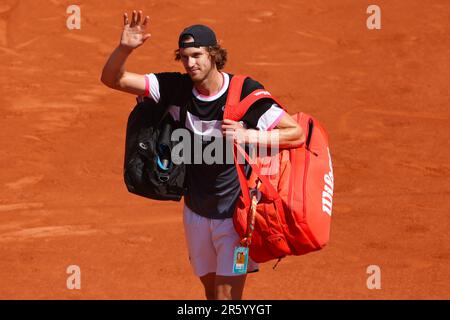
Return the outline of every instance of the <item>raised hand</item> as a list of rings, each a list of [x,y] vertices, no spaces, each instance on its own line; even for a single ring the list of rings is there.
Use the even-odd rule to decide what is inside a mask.
[[[149,16],[146,16],[142,22],[142,10],[137,11],[133,9],[131,21],[129,21],[127,13],[124,13],[124,27],[121,38],[120,42],[120,46],[130,51],[142,45],[147,39],[151,37],[150,33],[146,33],[148,25],[149,20]]]

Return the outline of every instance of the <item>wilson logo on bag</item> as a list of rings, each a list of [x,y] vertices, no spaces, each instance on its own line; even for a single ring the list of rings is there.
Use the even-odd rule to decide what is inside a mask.
[[[254,262],[264,262],[274,259],[280,259],[289,255],[301,255],[323,248],[329,241],[334,183],[334,176],[326,131],[316,119],[304,113],[298,113],[292,116],[303,129],[306,135],[306,142],[301,147],[280,150],[272,155],[251,157],[239,144],[235,143],[235,162],[242,192],[237,202],[233,220],[235,228],[241,238],[241,244],[249,247],[249,253]],[[241,101],[240,97],[245,76],[234,75],[231,82],[224,114],[224,119],[239,121],[253,103],[260,99],[272,98],[280,107],[278,101],[265,90],[256,90]],[[237,161],[237,155],[244,156],[253,171],[247,180],[243,165]],[[262,170],[268,167],[275,167],[277,170]]]
[[[330,170],[329,173],[325,174],[324,177],[324,189],[322,195],[322,209],[323,211],[331,216],[332,210],[332,202],[333,196],[334,182],[332,166],[331,157],[330,153],[328,148],[327,148],[329,159],[329,166]]]

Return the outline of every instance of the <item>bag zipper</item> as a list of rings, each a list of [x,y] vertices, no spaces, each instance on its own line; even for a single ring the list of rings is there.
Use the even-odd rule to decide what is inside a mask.
[[[305,171],[303,185],[303,220],[307,219],[306,218],[306,200],[307,202],[306,193],[306,186],[308,173],[310,158],[310,153],[308,152],[306,152],[305,159]]]
[[[306,140],[305,145],[306,150],[312,153],[316,156],[318,156],[318,154],[314,152],[310,149],[310,145],[313,131],[314,127],[314,122],[312,118],[311,117],[308,121],[308,125],[307,136]]]
[[[308,152],[306,152],[305,157],[305,162],[303,186],[303,221],[307,220],[306,219],[306,200],[307,202],[306,193],[306,186],[308,173],[310,158],[310,152],[311,152],[317,156],[318,155],[314,153],[309,149],[311,141],[313,129],[313,124],[314,126],[313,120],[310,118],[308,121],[308,131],[307,129],[308,134],[305,147]]]
[[[313,128],[313,121],[311,118],[308,120],[307,131],[307,135],[305,143],[305,151],[309,151],[305,153],[305,163],[304,170],[305,174],[303,184],[303,198],[305,199],[306,193],[305,195],[306,178],[309,166],[310,157],[309,152],[313,152],[309,148],[311,140]],[[290,194],[288,202],[288,208],[292,208],[294,193],[292,189],[294,184],[293,181],[295,166],[291,166],[290,184],[289,191]],[[295,163],[294,158],[296,158],[295,149],[293,149],[291,155],[291,163]],[[306,205],[303,202],[303,221],[305,218],[305,209]]]
[[[309,147],[311,140],[313,131],[313,127],[314,123],[311,117],[308,122],[308,132],[307,143],[308,143],[307,147],[309,152],[306,152],[305,159],[305,172],[303,184],[303,198],[304,200],[303,205],[304,203],[303,210],[303,220],[306,221],[306,211],[307,203],[306,190],[306,186],[308,175],[308,173],[310,162],[311,153],[317,157],[319,155],[318,154],[310,150]],[[321,247],[320,246],[314,236],[313,236],[308,228],[307,232],[306,232],[308,239],[314,246],[319,247]]]

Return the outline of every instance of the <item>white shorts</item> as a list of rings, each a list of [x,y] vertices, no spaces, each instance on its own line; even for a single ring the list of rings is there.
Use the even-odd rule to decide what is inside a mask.
[[[202,277],[209,273],[214,273],[221,276],[237,276],[233,272],[233,265],[234,251],[235,247],[239,245],[239,236],[235,230],[232,218],[224,219],[211,219],[198,215],[192,211],[185,204],[183,212],[183,220],[190,262],[194,270],[195,276]],[[248,272],[254,272],[258,271],[258,264],[252,261],[249,256],[248,267]]]

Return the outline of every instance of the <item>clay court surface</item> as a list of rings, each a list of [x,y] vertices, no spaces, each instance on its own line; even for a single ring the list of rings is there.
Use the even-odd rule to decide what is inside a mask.
[[[191,271],[182,226],[182,203],[150,201],[128,193],[122,179],[123,156],[126,121],[135,101],[133,96],[108,89],[98,81],[106,59],[119,41],[123,12],[140,8],[151,17],[151,39],[131,56],[126,69],[136,72],[182,71],[182,66],[172,59],[179,32],[190,24],[203,23],[212,26],[230,53],[226,72],[248,74],[262,83],[292,112],[303,111],[316,116],[328,128],[336,180],[331,242],[324,250],[304,256],[285,258],[274,271],[271,262],[261,265],[261,271],[248,277],[244,299],[450,299],[450,222],[449,102],[450,10],[447,1],[374,1],[382,10],[382,30],[367,30],[365,9],[373,2],[354,0],[312,1],[124,1],[2,0],[0,4],[0,166],[0,299],[204,299],[201,284]],[[81,6],[81,30],[67,30],[66,9],[71,3]],[[81,267],[81,290],[68,290],[66,269],[70,264]],[[368,265],[378,265],[381,269],[381,290],[369,290],[366,286]]]

